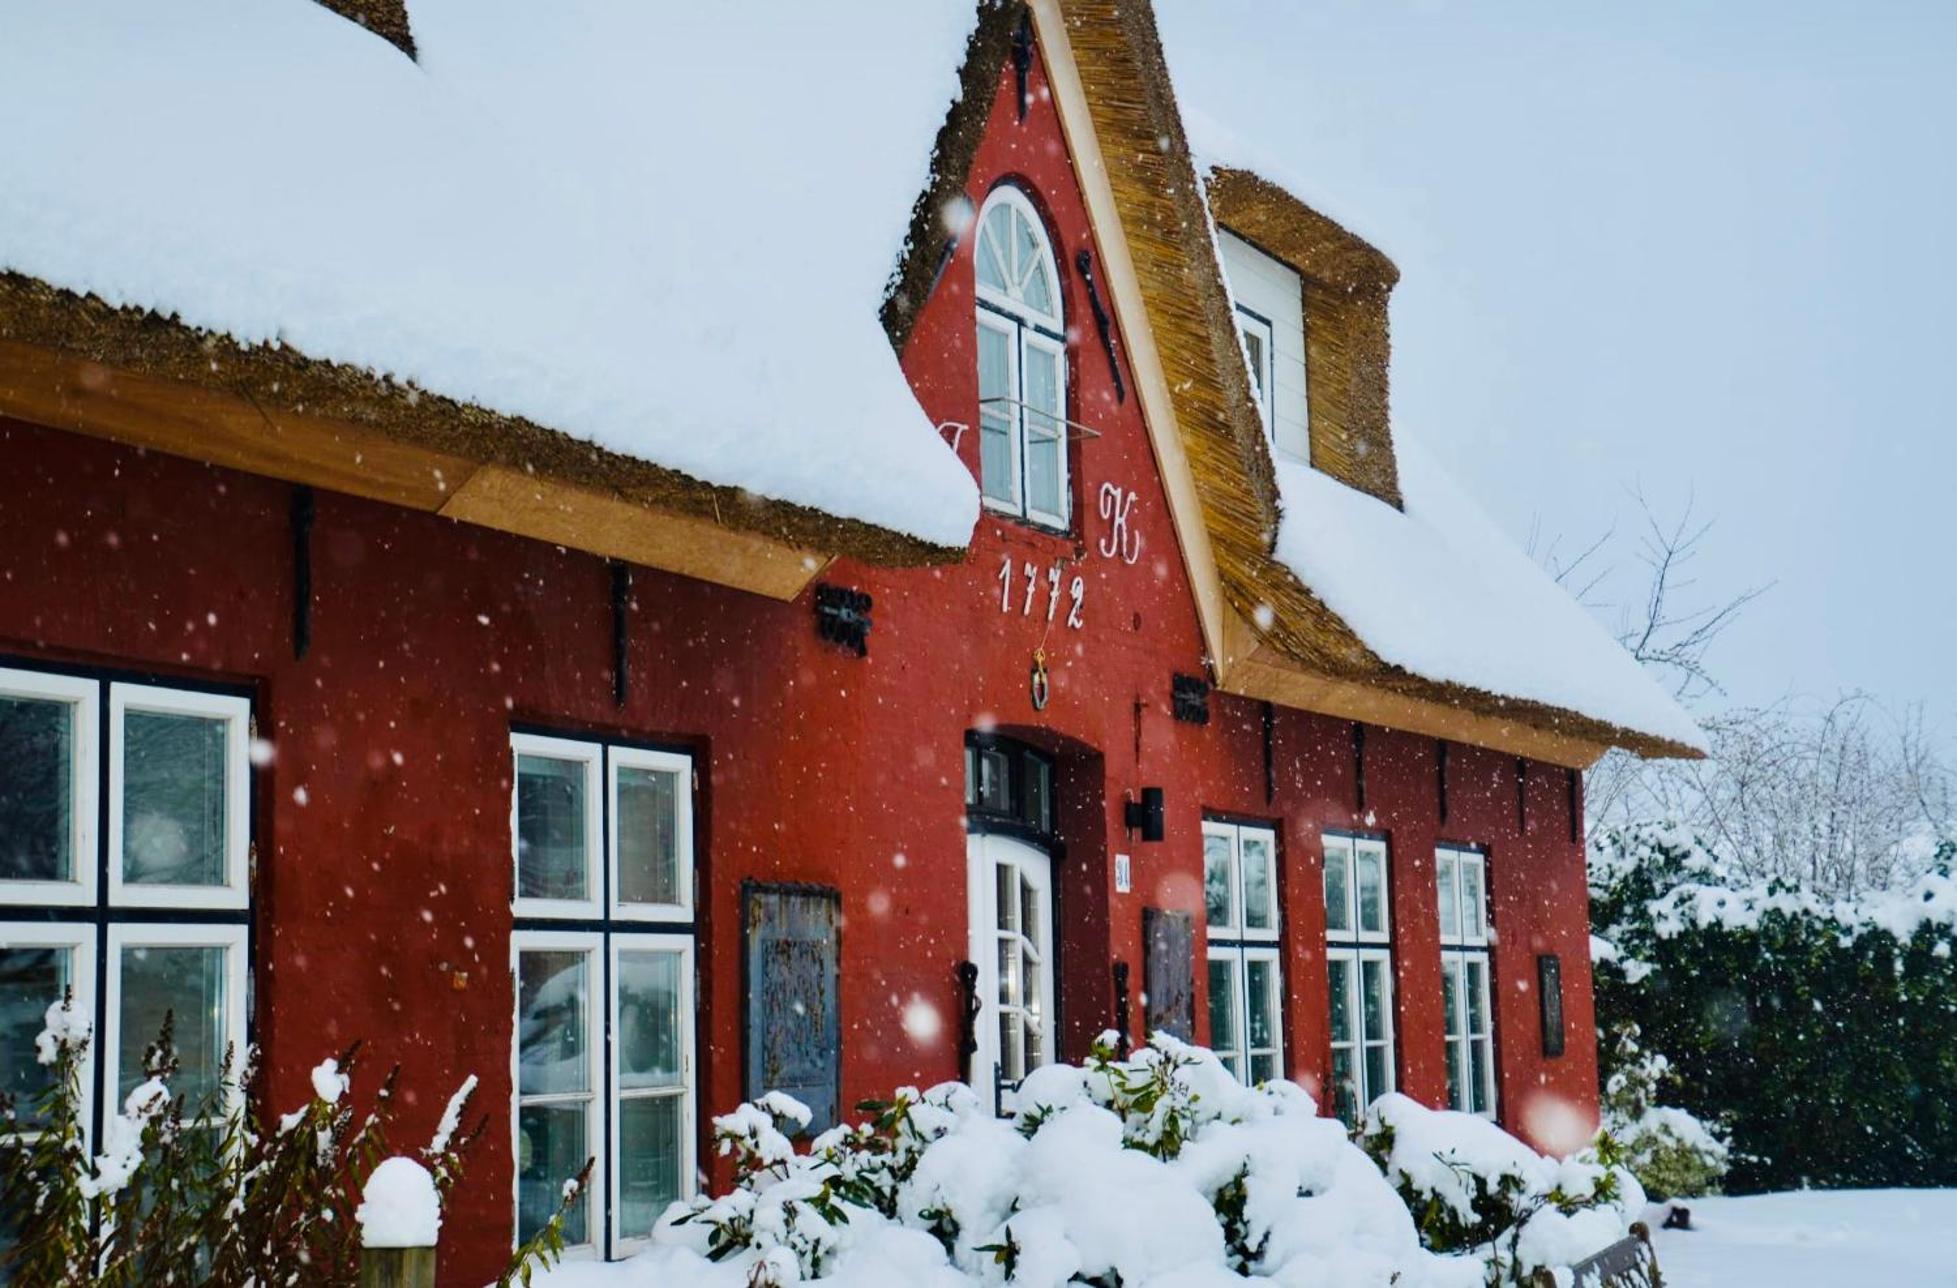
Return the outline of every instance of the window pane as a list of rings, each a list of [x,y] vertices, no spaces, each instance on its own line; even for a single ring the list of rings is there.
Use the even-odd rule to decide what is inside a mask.
[[[583,1103],[526,1105],[519,1108],[518,1145],[519,1240],[526,1240],[542,1229],[561,1204],[564,1183],[575,1178],[591,1156],[587,1128],[588,1106]],[[589,1242],[587,1214],[589,1188],[567,1215],[564,1227],[565,1242],[570,1246]]]
[[[1253,831],[1244,831],[1241,842],[1244,889],[1244,914],[1246,928],[1265,930],[1276,928],[1272,884],[1272,851],[1270,838],[1265,834]]]
[[[1018,250],[1018,261],[1023,280],[1020,296],[1029,307],[1041,313],[1051,315],[1057,312],[1053,284],[1047,274],[1043,250],[1045,237],[1019,211],[1014,211],[1014,224],[1019,241]]]
[[[1061,487],[1064,448],[1062,391],[1060,385],[1060,360],[1058,354],[1028,345],[1023,351],[1026,440],[1026,481],[1028,506],[1049,514],[1063,514]]]
[[[590,897],[588,880],[587,791],[587,766],[581,762],[526,754],[518,756],[517,854],[519,898],[581,900]]]
[[[1448,1087],[1449,1107],[1456,1110],[1467,1110],[1466,1088],[1463,1084],[1463,1072],[1461,1060],[1462,1044],[1451,1038],[1444,1043]]]
[[[1358,885],[1359,930],[1369,933],[1381,933],[1385,932],[1383,853],[1372,847],[1361,847],[1356,850]]]
[[[1491,1054],[1489,1039],[1476,1039],[1470,1045],[1472,1055],[1469,1061],[1472,1094],[1471,1111],[1477,1113],[1491,1112],[1493,1105],[1493,1090],[1490,1078]]]
[[[1225,958],[1214,958],[1208,961],[1208,1007],[1212,1050],[1220,1054],[1236,1052],[1239,1045],[1236,1029],[1237,1003],[1235,989],[1235,974],[1232,960]]]
[[[627,1099],[619,1104],[619,1175],[620,1191],[619,1234],[626,1238],[645,1238],[667,1206],[680,1197],[681,1142],[683,1098],[678,1095]]]
[[[1327,839],[1324,856],[1325,911],[1327,933],[1348,933],[1352,930],[1350,905],[1349,870],[1350,849],[1345,844]]]
[[[1487,965],[1483,960],[1471,959],[1466,964],[1466,982],[1468,1031],[1475,1034],[1485,1034],[1488,1030],[1488,1017],[1486,1011]]]
[[[1367,1046],[1364,1053],[1364,1066],[1365,1078],[1364,1097],[1368,1103],[1386,1093],[1389,1088],[1388,1066],[1389,1056],[1387,1048],[1383,1046]]]
[[[1354,1052],[1349,1048],[1334,1051],[1332,1067],[1334,1113],[1349,1125],[1357,1124],[1359,1097],[1355,1079]]]
[[[1460,921],[1456,879],[1457,875],[1457,859],[1450,851],[1439,851],[1436,858],[1437,887],[1440,933],[1444,939],[1459,937],[1460,932]]]
[[[1263,333],[1253,325],[1248,325],[1240,329],[1246,351],[1254,394],[1262,401],[1266,398],[1266,362]]]
[[[1330,958],[1328,962],[1328,989],[1330,1008],[1331,1040],[1335,1043],[1348,1043],[1354,1040],[1351,1010],[1351,961],[1346,958]]]
[[[1016,398],[1011,379],[1010,337],[1005,333],[982,324],[978,329],[981,479],[985,495],[1000,500],[1015,501],[1012,465],[1012,437],[1015,409],[1007,402],[987,400]]]
[[[0,949],[0,1092],[13,1096],[22,1123],[30,1128],[38,1123],[38,1103],[50,1084],[47,1068],[39,1063],[35,1042],[44,1027],[48,1007],[61,999],[71,980],[73,949],[56,946],[14,946]],[[89,999],[77,999],[77,1007],[86,1007]]]
[[[72,880],[72,772],[75,708],[70,703],[0,696],[0,880]]]
[[[679,1085],[682,1080],[681,1060],[686,1018],[681,1012],[681,954],[668,951],[621,951],[618,955],[618,1035],[619,1086],[626,1089]]]
[[[1252,1049],[1269,1049],[1275,1045],[1277,1000],[1276,996],[1274,963],[1267,960],[1250,959],[1246,961],[1247,983],[1246,987],[1248,1044]]]
[[[1486,929],[1486,912],[1484,882],[1484,864],[1477,860],[1463,860],[1462,867],[1462,911],[1465,933],[1478,938],[1484,934]]]
[[[977,250],[977,279],[980,284],[1003,293],[1008,291],[1006,259],[1008,252],[1012,208],[1002,204],[989,211],[981,227]]]
[[[1385,963],[1377,959],[1366,959],[1361,961],[1362,1011],[1365,1037],[1368,1041],[1382,1039],[1386,1033],[1387,1013]]]
[[[534,950],[519,953],[518,992],[519,1093],[526,1095],[589,1092],[589,954],[580,950]]]
[[[1023,821],[1042,832],[1053,831],[1050,814],[1051,766],[1043,760],[1029,755],[1021,760],[1024,785]]]
[[[1229,835],[1204,834],[1206,921],[1210,927],[1227,928],[1235,924],[1232,864],[1232,844]]]
[[[1462,1018],[1458,1001],[1460,970],[1460,962],[1449,959],[1442,962],[1444,1015],[1444,1032],[1451,1038],[1462,1034],[1461,1022]]]
[[[1267,1053],[1250,1056],[1249,1082],[1254,1085],[1273,1081],[1279,1076],[1276,1055]]]
[[[172,1016],[180,1070],[171,1084],[172,1095],[189,1109],[202,1109],[218,1088],[227,1037],[225,1030],[226,991],[225,974],[226,948],[214,946],[125,946],[121,956],[121,993],[118,1019],[120,1039],[116,1098],[119,1105],[144,1079],[143,1064],[144,1050],[160,1036],[166,1012]]]
[[[679,905],[685,896],[681,887],[683,863],[678,841],[678,813],[681,788],[681,774],[671,770],[619,766],[617,774],[618,846],[618,900],[623,903]]]
[[[124,715],[122,876],[129,883],[216,886],[225,884],[226,832],[226,763],[227,721],[201,716],[130,711]]]

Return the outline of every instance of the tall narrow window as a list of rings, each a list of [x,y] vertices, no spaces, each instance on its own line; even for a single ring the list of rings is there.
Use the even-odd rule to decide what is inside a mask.
[[[181,1067],[171,1093],[188,1107],[217,1109],[226,1052],[247,1039],[250,827],[249,699],[235,693],[167,687],[0,667],[0,1086],[17,1097],[28,1125],[48,1082],[34,1046],[48,1006],[68,992],[99,1038],[83,1071],[84,1129],[99,1140],[103,1121],[143,1079],[142,1055],[170,1014]]]
[[[1252,386],[1267,438],[1274,436],[1274,380],[1273,363],[1276,345],[1271,320],[1239,304],[1236,309],[1238,326],[1244,347]]]
[[[1329,833],[1323,837],[1328,992],[1332,1054],[1331,1087],[1335,1112],[1352,1125],[1375,1098],[1395,1088],[1390,896],[1387,847],[1381,839]]]
[[[1496,1114],[1495,1060],[1492,1026],[1492,984],[1485,856],[1477,850],[1444,846],[1435,851],[1449,1098],[1451,1108],[1493,1118]]]
[[[1203,824],[1209,1013],[1212,1048],[1239,1079],[1254,1085],[1283,1076],[1282,1023],[1281,913],[1278,899],[1276,834],[1271,828],[1210,820]]]
[[[566,1244],[608,1256],[624,1256],[642,1243],[665,1206],[690,1191],[694,1153],[692,761],[684,753],[516,733],[513,750],[512,832],[515,892],[512,950],[515,1001],[513,1138],[516,1160],[516,1238],[528,1239],[556,1212],[564,1183],[594,1159],[593,1181],[566,1222]]]
[[[981,478],[986,505],[1051,527],[1064,528],[1069,524],[1070,495],[1066,443],[1066,384],[1065,331],[1060,285],[1052,251],[1038,213],[1020,190],[1006,185],[993,193],[977,221],[976,260]]]

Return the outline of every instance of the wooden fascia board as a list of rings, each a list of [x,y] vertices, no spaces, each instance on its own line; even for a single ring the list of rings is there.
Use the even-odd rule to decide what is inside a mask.
[[[1102,260],[1101,267],[1127,353],[1151,446],[1169,503],[1171,523],[1184,558],[1205,647],[1215,667],[1224,655],[1227,607],[1207,525],[1136,272],[1097,137],[1082,78],[1068,38],[1060,0],[1029,0],[1039,47]]]
[[[1478,746],[1578,770],[1588,768],[1607,750],[1606,746],[1515,721],[1307,670],[1256,637],[1252,627],[1232,612],[1226,631],[1228,664],[1220,668],[1218,688],[1226,692],[1308,711]]]
[[[59,349],[0,340],[0,413],[40,425],[430,513],[785,600],[794,599],[831,557],[674,512],[628,502],[608,493],[417,446],[354,423],[259,405],[243,394],[113,368]]]

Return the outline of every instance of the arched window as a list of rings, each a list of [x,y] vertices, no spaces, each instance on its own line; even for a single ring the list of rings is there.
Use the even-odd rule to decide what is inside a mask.
[[[981,484],[987,505],[1052,527],[1068,527],[1069,491],[1067,478],[1065,336],[1060,284],[1051,247],[1038,214],[1021,191],[1006,185],[991,194],[977,221],[976,262],[980,424]]]

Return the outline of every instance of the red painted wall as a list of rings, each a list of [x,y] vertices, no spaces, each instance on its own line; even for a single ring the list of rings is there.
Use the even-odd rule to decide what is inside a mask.
[[[685,742],[699,755],[699,1090],[703,1122],[742,1096],[739,893],[743,878],[819,882],[842,891],[844,1102],[957,1076],[954,964],[966,955],[962,747],[968,729],[997,727],[1059,752],[1065,856],[1055,873],[1066,924],[1058,971],[1067,1055],[1114,1021],[1109,962],[1128,961],[1139,993],[1144,905],[1202,911],[1200,818],[1209,810],[1271,820],[1281,832],[1288,1063],[1312,1087],[1328,1064],[1319,830],[1331,826],[1382,831],[1391,841],[1401,1086],[1429,1101],[1445,1096],[1431,847],[1438,838],[1487,846],[1499,943],[1495,958],[1502,1114],[1512,1126],[1553,1141],[1553,1105],[1594,1116],[1595,1077],[1582,854],[1571,838],[1564,772],[1533,764],[1520,810],[1513,757],[1457,746],[1450,755],[1449,818],[1440,821],[1434,740],[1371,728],[1365,738],[1366,809],[1358,807],[1351,724],[1287,709],[1274,713],[1272,795],[1266,796],[1262,707],[1218,695],[1207,727],[1172,720],[1170,674],[1203,672],[1202,642],[1137,403],[1118,400],[1072,256],[1093,239],[1038,63],[1028,119],[1018,121],[1008,70],[967,190],[976,206],[997,181],[1021,182],[1047,215],[1065,280],[1072,416],[1099,432],[1072,444],[1076,534],[1060,537],[986,517],[962,566],[894,571],[839,564],[827,578],[874,594],[874,630],[865,660],[817,640],[807,599],[789,605],[640,569],[631,610],[631,700],[612,704],[610,573],[598,558],[340,495],[317,498],[313,650],[293,660],[288,485],[0,420],[0,467],[14,483],[0,514],[0,653],[249,683],[276,759],[258,774],[256,1021],[280,1107],[305,1097],[308,1069],[354,1036],[367,1039],[371,1078],[395,1060],[406,1065],[400,1142],[425,1139],[453,1085],[475,1072],[491,1121],[446,1229],[443,1281],[478,1284],[499,1269],[510,1228],[510,724]],[[971,251],[965,246],[921,313],[903,364],[933,420],[976,421]],[[1085,578],[1085,626],[1076,630],[1021,606],[1027,560]],[[1533,986],[1539,952],[1563,957],[1569,1054],[1542,1059]],[[1143,549],[1134,565],[1099,554],[1101,484],[1132,490]],[[1125,838],[1121,802],[1145,784],[1167,788],[1168,835],[1159,845]],[[1051,705],[1036,713],[1028,697],[1028,666],[1042,644],[1053,672]],[[1111,893],[1114,850],[1133,853],[1134,893]],[[936,1032],[899,1019],[920,1000],[944,1020]],[[1011,609],[1002,612],[999,568],[1015,565]],[[975,433],[961,447],[976,470]]]

